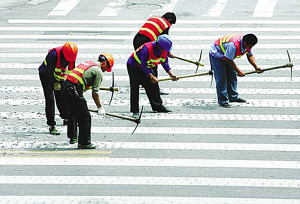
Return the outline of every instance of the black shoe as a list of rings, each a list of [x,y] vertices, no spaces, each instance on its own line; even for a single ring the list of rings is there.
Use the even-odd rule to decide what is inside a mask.
[[[237,102],[242,103],[246,103],[246,100],[241,98],[239,98],[235,101],[229,101],[232,102]]]
[[[229,103],[225,103],[219,106],[226,108],[231,108],[231,105]]]
[[[74,144],[78,142],[78,139],[76,138],[70,138],[70,144]]]
[[[96,146],[92,145],[93,144],[85,145],[78,144],[78,149],[96,149]]]
[[[161,90],[163,89],[159,89],[160,95],[169,95],[169,94],[163,91]]]
[[[156,113],[159,112],[165,113],[172,112],[172,111],[163,106],[160,108],[152,111]]]

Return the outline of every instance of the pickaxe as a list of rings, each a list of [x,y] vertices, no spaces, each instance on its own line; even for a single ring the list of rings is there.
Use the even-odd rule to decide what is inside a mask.
[[[112,86],[110,87],[100,87],[99,90],[104,90],[113,92],[112,93],[111,98],[109,104],[110,105],[113,98],[113,96],[114,92],[119,90],[118,87],[114,87],[114,72],[112,72]]]
[[[173,55],[174,58],[184,61],[195,64],[196,66],[197,64],[197,69],[195,73],[197,72],[199,66],[204,66],[204,64],[200,63],[201,58],[202,54],[202,50],[201,49],[199,61],[194,61],[187,59],[186,59],[179,57]]]
[[[283,68],[290,67],[291,69],[291,80],[292,78],[292,72],[293,62],[292,64],[291,59],[288,51],[287,49],[287,53],[289,61],[288,63],[280,66],[277,66],[268,68],[262,69],[262,72],[267,71],[278,69]],[[246,72],[245,75],[253,74],[254,73],[259,73],[256,71],[249,71],[251,72]]]
[[[210,71],[196,74],[186,75],[178,76],[176,77],[177,79],[186,78],[200,76],[209,75],[213,75],[213,71],[211,69]],[[158,79],[158,82],[172,80],[172,78],[170,77],[168,78],[166,78]]]
[[[110,113],[106,112],[105,115],[118,118],[134,122],[136,123],[136,127],[134,129],[132,133],[133,134],[137,128],[139,124],[140,122],[141,124],[141,119],[143,111],[143,106],[142,106],[139,117],[137,118],[132,117],[128,116],[121,115],[114,113]],[[95,110],[89,109],[90,112],[94,112],[97,113],[98,111],[99,110]]]

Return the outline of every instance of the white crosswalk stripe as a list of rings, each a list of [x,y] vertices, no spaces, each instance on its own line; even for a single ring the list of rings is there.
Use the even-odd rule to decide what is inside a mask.
[[[49,16],[65,16],[77,5],[80,0],[61,0],[58,4],[48,15]]]
[[[274,10],[277,4],[278,0],[258,0],[253,14],[252,17],[272,17],[273,15]]]
[[[0,196],[0,198],[4,203],[8,203],[12,202],[17,203],[23,203],[27,202],[32,203],[47,203],[45,202],[60,204],[71,203],[75,204],[84,202],[97,203],[105,203],[118,204],[122,203],[141,204],[154,204],[152,203],[161,204],[168,204],[166,203],[179,204],[185,203],[196,204],[200,203],[203,204],[219,203],[226,204],[224,203],[239,204],[283,204],[281,203],[290,204],[299,204],[299,200],[295,199],[270,199],[258,198],[254,199],[250,198],[225,198],[193,197],[154,197],[132,196],[88,196],[90,197],[82,196],[51,196],[53,197],[45,196],[34,196],[36,197],[28,196],[19,196],[15,197],[11,196]]]
[[[277,151],[296,152],[300,151],[300,144],[256,144],[234,143],[186,143],[164,142],[96,142],[95,143],[99,149],[107,150],[114,149],[126,149],[163,150],[212,150],[241,151]],[[13,141],[9,142],[5,142],[1,141],[0,145],[9,148],[15,148],[19,149],[28,148],[32,149],[39,148],[43,148],[43,149],[56,147],[65,148],[71,147],[73,146],[64,142],[57,142],[54,144],[49,143],[46,141],[35,142],[27,141],[23,141],[16,143]],[[20,150],[12,151],[9,152],[28,153],[34,153],[34,150]],[[49,153],[50,151],[43,150],[44,153]],[[64,153],[61,150],[60,153]],[[68,152],[64,152],[65,154]]]
[[[232,8],[236,0],[223,0],[203,2],[197,15],[204,18],[198,19],[186,11],[182,10],[179,6],[188,6],[187,2],[179,0],[134,3],[127,0],[97,1],[90,15],[80,13],[74,17],[76,12],[90,8],[86,1],[74,0],[55,1],[34,0],[25,2],[42,9],[45,13],[39,18],[34,16],[22,19],[10,15],[0,28],[0,138],[0,197],[1,203],[157,203],[250,204],[300,204],[299,190],[300,184],[299,136],[300,78],[299,30],[300,21],[283,18],[272,18],[283,3],[279,0],[255,1],[251,7],[249,2],[245,2],[246,8]],[[124,12],[148,4],[148,11],[142,14],[146,17],[153,15],[160,15],[169,11],[178,12],[178,20],[169,32],[174,41],[173,52],[178,56],[196,61],[199,57],[199,51],[203,50],[202,60],[206,66],[199,68],[198,72],[204,72],[210,69],[208,54],[211,44],[222,35],[232,32],[252,32],[257,34],[259,42],[254,48],[255,57],[263,69],[287,63],[288,59],[286,52],[288,48],[294,66],[292,80],[289,68],[239,78],[239,93],[247,99],[247,103],[232,103],[232,109],[219,108],[216,97],[215,84],[209,89],[211,76],[206,76],[183,79],[176,82],[162,82],[160,86],[169,96],[162,96],[163,103],[172,109],[173,113],[153,113],[144,91],[140,90],[140,105],[145,107],[140,124],[133,135],[131,133],[137,124],[92,113],[92,142],[97,146],[97,150],[78,150],[76,144],[70,144],[67,136],[67,127],[59,125],[62,121],[57,114],[57,128],[62,135],[49,135],[45,117],[43,92],[39,80],[38,69],[49,48],[59,46],[68,39],[77,42],[79,50],[77,62],[96,59],[100,51],[112,53],[115,59],[115,82],[119,89],[115,94],[110,107],[108,106],[110,93],[101,91],[100,95],[107,112],[114,112],[131,117],[129,95],[130,91],[129,80],[126,67],[126,60],[133,51],[132,40],[136,32],[145,20],[123,18]],[[177,75],[193,74],[197,66],[173,58],[170,63],[172,68]],[[246,16],[240,20],[227,20],[226,13],[239,10]],[[243,71],[252,70],[245,57],[236,62]],[[90,93],[85,93],[87,103],[90,108],[96,108]],[[112,78],[110,73],[105,73],[103,86],[110,86]],[[162,78],[167,74],[160,72],[158,76]],[[194,5],[199,3],[191,0],[189,4]]]
[[[228,1],[229,0],[218,0],[216,4],[211,8],[209,9],[208,13],[203,16],[218,17],[222,14],[222,13]]]

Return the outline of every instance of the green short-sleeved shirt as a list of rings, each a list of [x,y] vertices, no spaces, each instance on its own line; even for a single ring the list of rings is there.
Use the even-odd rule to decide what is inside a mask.
[[[103,72],[101,68],[97,66],[93,66],[86,70],[83,75],[83,79],[84,79],[87,86],[92,86],[92,91],[94,92],[98,92],[103,79]]]

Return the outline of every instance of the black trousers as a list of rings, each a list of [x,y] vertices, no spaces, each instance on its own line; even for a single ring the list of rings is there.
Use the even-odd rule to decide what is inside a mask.
[[[61,93],[59,90],[54,90],[53,83],[51,83],[48,79],[43,73],[39,72],[39,75],[40,79],[43,89],[45,100],[45,109],[47,121],[47,125],[51,126],[56,125],[55,118],[55,101],[59,112],[62,119],[67,119],[68,117],[68,112],[63,100]],[[55,100],[54,98],[55,96]]]
[[[137,67],[133,67],[127,64],[127,70],[129,75],[130,81],[130,111],[134,113],[139,112],[139,85],[143,86],[145,90],[150,103],[153,111],[159,110],[163,107],[162,102],[162,100],[160,96],[159,88],[158,84],[153,84],[150,79],[150,78],[145,75],[141,68]]]
[[[68,81],[65,81],[62,85],[61,90],[64,100],[69,110],[68,125],[67,134],[68,138],[77,138],[77,123],[79,127],[78,143],[81,145],[87,145],[91,144],[91,118],[85,98],[83,96],[83,92],[81,87]]]

